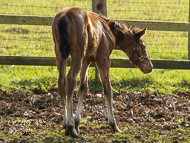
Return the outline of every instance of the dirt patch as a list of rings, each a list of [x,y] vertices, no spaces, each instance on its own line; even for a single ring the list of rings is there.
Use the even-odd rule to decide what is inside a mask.
[[[117,94],[113,95],[113,100],[114,114],[118,125],[123,132],[115,135],[107,124],[107,111],[105,101],[105,97],[101,94],[94,94],[88,93],[83,103],[81,114],[82,120],[80,128],[80,134],[77,141],[87,141],[106,142],[111,140],[117,143],[117,138],[127,142],[131,136],[133,140],[144,142],[148,140],[152,134],[153,131],[158,132],[159,136],[156,140],[152,139],[151,141],[157,141],[159,140],[164,141],[168,135],[164,132],[172,131],[169,137],[170,141],[188,141],[190,137],[189,131],[190,129],[190,93],[183,91],[175,91],[176,96],[172,95],[161,96],[159,93],[151,94],[149,91],[147,94],[139,92]],[[62,115],[62,110],[61,99],[57,92],[53,92],[45,94],[36,94],[29,91],[19,91],[12,93],[5,91],[0,94],[0,122],[1,120],[0,129],[0,142],[11,140],[10,142],[34,142],[40,140],[44,142],[56,142],[73,141],[73,138],[65,137],[62,125],[63,120]],[[77,93],[74,93],[74,112],[75,114],[78,97]],[[183,130],[185,130],[189,133],[184,133]],[[122,137],[118,136],[122,135]]]

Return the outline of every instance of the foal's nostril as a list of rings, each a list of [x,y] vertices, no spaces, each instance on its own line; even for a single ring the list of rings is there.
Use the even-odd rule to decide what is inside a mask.
[[[148,68],[149,73],[152,72],[152,68],[150,68],[149,70]]]
[[[152,71],[152,67],[146,67],[147,73],[153,72]]]

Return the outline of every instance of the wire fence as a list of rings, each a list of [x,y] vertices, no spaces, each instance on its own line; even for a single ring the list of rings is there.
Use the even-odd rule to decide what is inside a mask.
[[[155,1],[149,0],[107,0],[107,15],[110,19],[135,20],[165,21],[176,22],[189,22],[189,1],[185,0],[159,0]],[[16,55],[39,56],[55,56],[54,51],[54,47],[52,35],[50,26],[32,26],[10,25],[0,25],[0,55]],[[0,0],[0,14],[23,15],[51,16],[53,16],[61,9],[65,7],[71,7],[75,6],[80,7],[90,12],[92,11],[92,0],[51,0],[47,1],[43,0],[39,1],[35,0]],[[148,49],[149,57],[157,59],[167,59],[188,60],[188,36],[187,32],[176,32],[154,31],[148,31],[147,35],[144,38]],[[124,54],[117,51],[113,51],[112,57],[119,57],[123,58],[126,56]]]
[[[162,0],[147,2],[138,2],[132,1],[134,2],[121,1],[117,0],[119,1],[114,1],[114,3],[113,5],[113,1],[107,1],[108,12],[108,16],[109,16],[114,19],[119,19],[138,20],[148,20],[165,21],[184,22],[188,22],[189,10],[189,4],[184,2],[180,3],[180,1],[176,1],[176,0],[169,2],[165,3],[161,2]]]
[[[61,9],[65,7],[81,7],[88,11],[88,12],[92,11],[92,4],[91,0],[52,0],[47,0],[49,1],[43,0],[40,1],[36,0],[18,0],[20,1],[14,0],[1,0],[0,5],[1,8],[0,11],[1,14],[6,14],[25,15],[29,15],[48,16],[53,16]]]

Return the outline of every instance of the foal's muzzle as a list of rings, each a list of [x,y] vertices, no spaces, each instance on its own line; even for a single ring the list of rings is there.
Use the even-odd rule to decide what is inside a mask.
[[[148,60],[145,64],[141,63],[138,65],[138,67],[142,72],[146,74],[147,73],[148,73],[152,72],[153,66],[153,65],[149,59]],[[145,61],[144,60],[144,62],[145,62]],[[146,63],[147,63],[147,64],[146,65]]]

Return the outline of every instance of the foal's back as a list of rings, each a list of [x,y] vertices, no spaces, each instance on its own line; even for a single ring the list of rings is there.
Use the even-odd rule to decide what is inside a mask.
[[[52,24],[52,29],[54,41],[56,44],[55,48],[56,54],[57,55],[62,55],[63,58],[68,58],[68,57],[70,53],[72,57],[72,53],[77,52],[83,54],[84,59],[89,61],[90,62],[95,62],[96,58],[101,58],[98,56],[109,56],[115,45],[115,38],[112,33],[105,19],[96,14],[90,13],[88,13],[84,10],[80,8],[75,7],[73,8],[65,8],[59,11],[56,15]],[[63,24],[68,23],[65,25]]]

